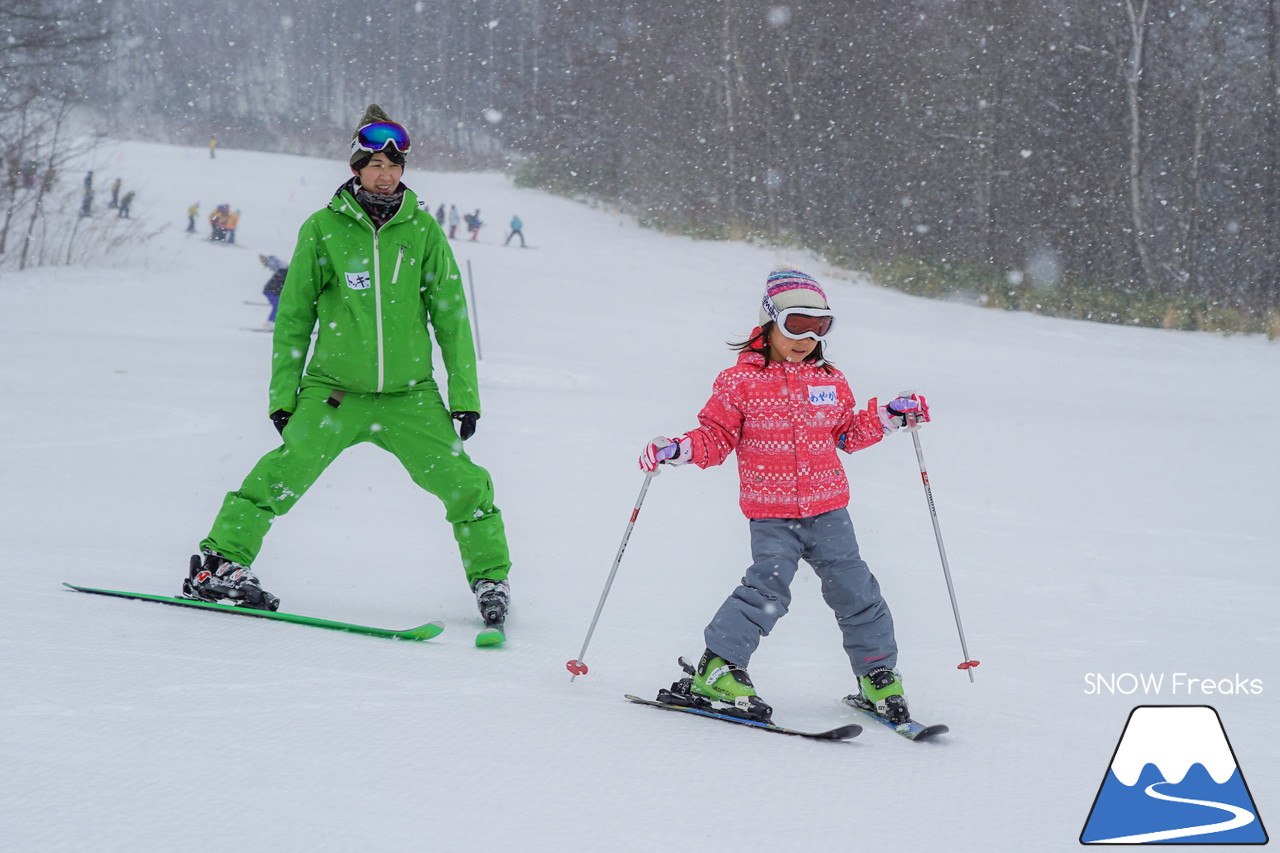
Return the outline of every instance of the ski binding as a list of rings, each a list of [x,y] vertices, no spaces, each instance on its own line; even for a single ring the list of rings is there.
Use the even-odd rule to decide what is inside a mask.
[[[841,702],[863,713],[870,718],[891,729],[904,738],[914,741],[923,741],[948,732],[950,728],[943,724],[926,725],[912,719],[900,724],[896,724],[876,713],[874,709],[866,704],[863,698],[855,694],[847,695]]]

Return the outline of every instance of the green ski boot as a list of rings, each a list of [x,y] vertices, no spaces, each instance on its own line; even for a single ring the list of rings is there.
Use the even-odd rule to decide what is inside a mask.
[[[770,722],[772,708],[759,698],[746,670],[730,663],[708,650],[704,653],[689,682],[689,693],[709,700],[714,708],[763,722]]]
[[[853,698],[854,704],[863,709],[877,714],[897,726],[911,719],[904,693],[900,675],[896,670],[880,667],[859,678],[859,693]]]

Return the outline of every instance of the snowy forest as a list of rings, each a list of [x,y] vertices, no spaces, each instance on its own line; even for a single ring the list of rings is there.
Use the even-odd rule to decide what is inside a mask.
[[[12,34],[0,48],[0,137],[9,170],[0,197],[0,267],[18,264],[14,229],[45,187],[31,175],[56,173],[58,132],[78,106],[92,110],[96,129],[114,137],[329,155],[368,101],[377,101],[416,135],[424,168],[512,168],[520,182],[615,206],[651,226],[705,238],[745,238],[814,248],[836,263],[872,272],[878,281],[929,295],[961,295],[996,306],[1163,327],[1280,332],[1280,182],[1280,0],[1204,0],[1197,2],[1026,0],[808,0],[804,2],[579,0],[424,0],[373,7],[317,0],[259,0],[213,5],[195,0],[3,0],[0,27]]]

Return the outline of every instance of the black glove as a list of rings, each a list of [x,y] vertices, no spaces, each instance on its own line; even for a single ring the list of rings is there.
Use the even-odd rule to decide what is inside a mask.
[[[459,421],[460,425],[459,432],[460,438],[465,441],[474,435],[476,428],[476,423],[480,416],[479,413],[472,411],[456,411],[451,413],[451,417]]]
[[[278,410],[270,414],[270,418],[277,431],[282,435],[285,428],[290,418],[292,413],[284,410]]]

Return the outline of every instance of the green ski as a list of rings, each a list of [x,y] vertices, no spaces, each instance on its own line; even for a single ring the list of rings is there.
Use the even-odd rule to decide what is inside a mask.
[[[488,647],[497,646],[503,644],[506,639],[503,623],[499,623],[494,625],[488,626],[477,634],[475,644],[478,647]]]
[[[73,590],[94,594],[155,602],[169,605],[202,609],[307,625],[380,637],[419,641],[431,639],[444,631],[444,623],[434,622],[403,630],[388,629],[348,623],[273,611],[260,610],[200,601],[192,599],[133,592],[117,591],[79,586],[64,582],[63,585]]]

